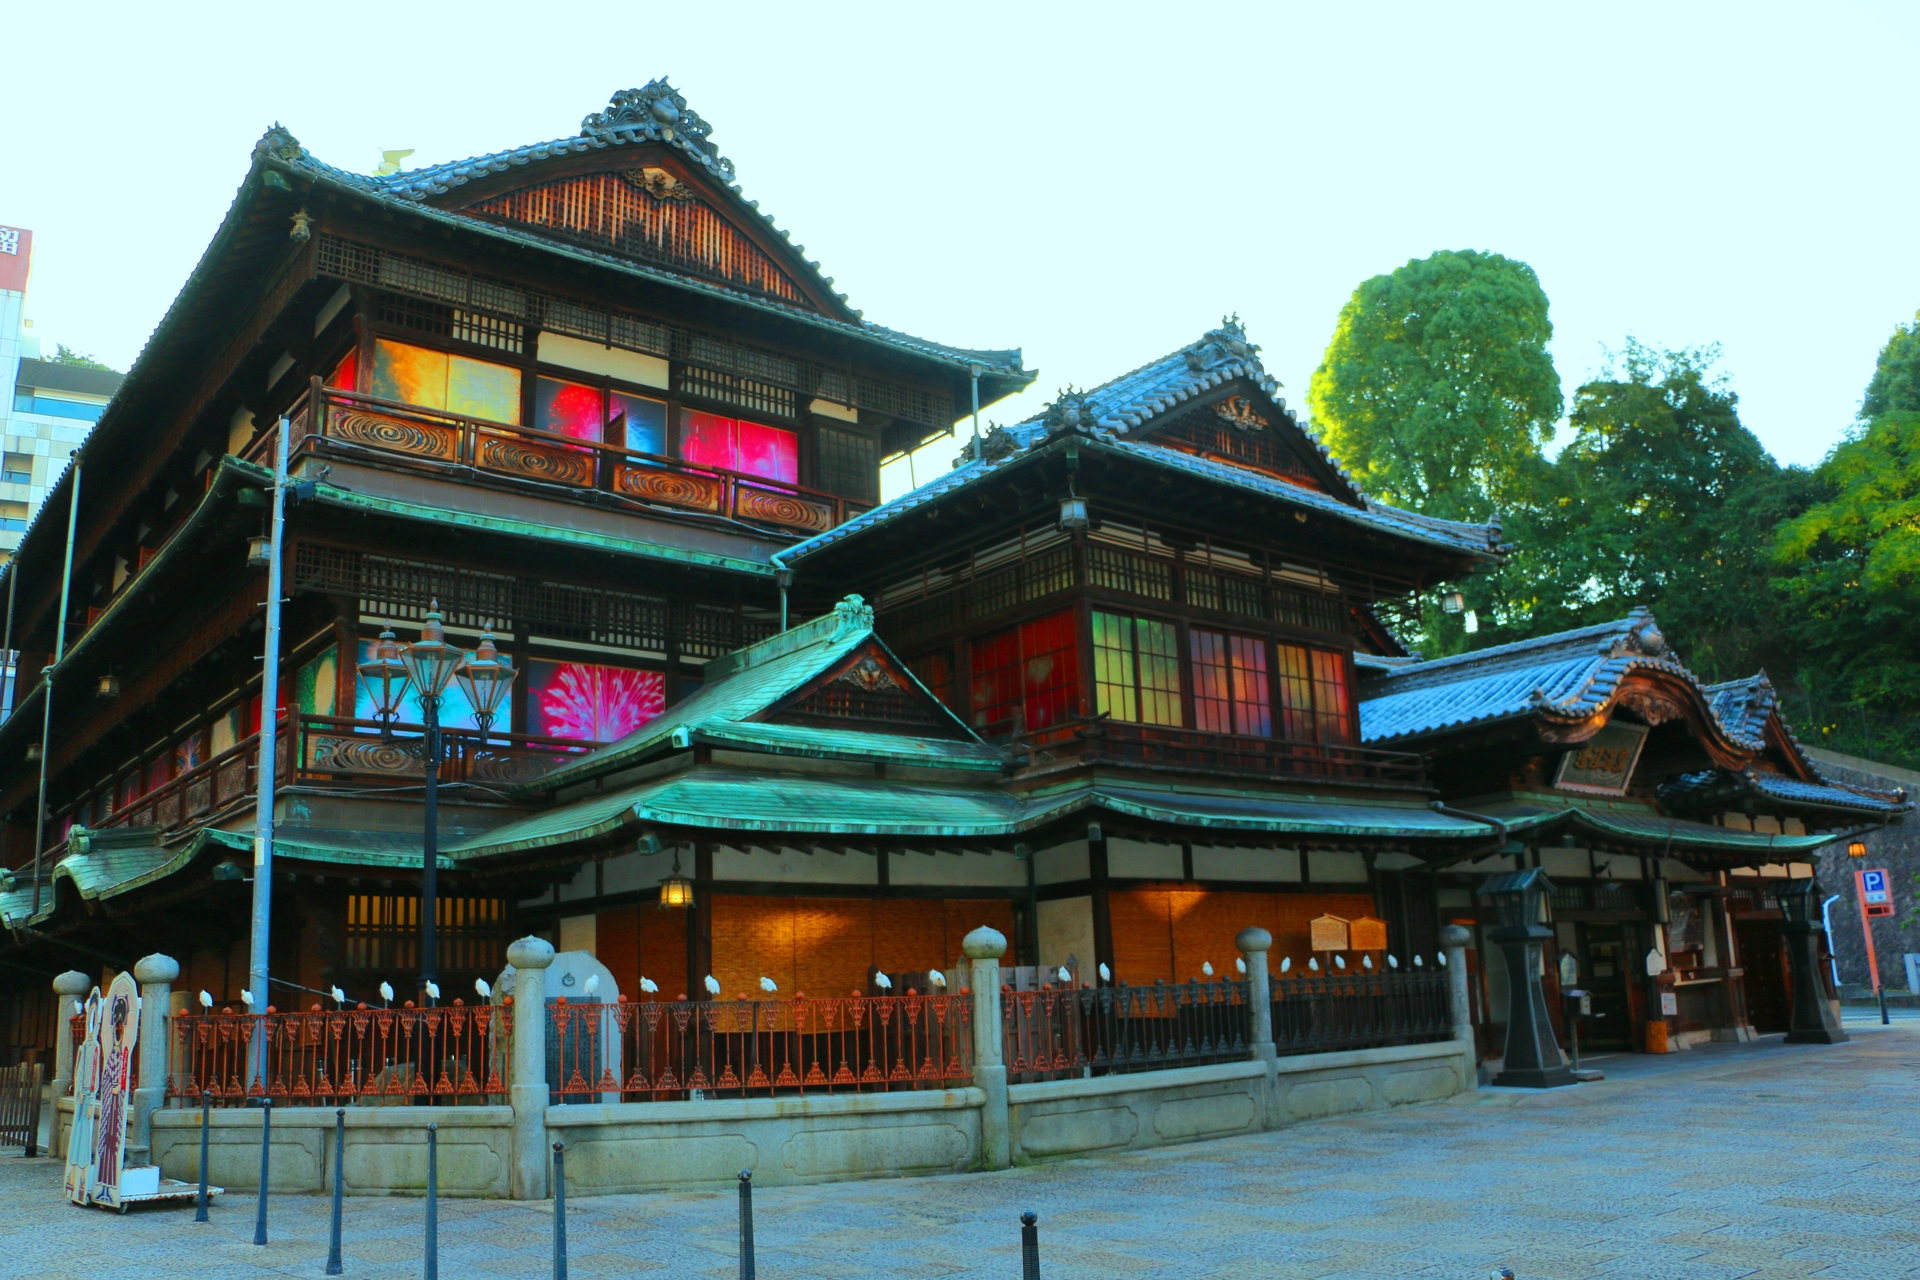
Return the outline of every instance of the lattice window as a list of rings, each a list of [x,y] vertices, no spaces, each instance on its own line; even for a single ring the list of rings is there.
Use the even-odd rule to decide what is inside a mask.
[[[1351,616],[1338,597],[1309,594],[1276,587],[1273,591],[1274,615],[1276,620],[1288,625],[1344,635],[1350,630]]]
[[[1088,548],[1088,566],[1090,583],[1095,587],[1163,600],[1172,599],[1172,563],[1141,556],[1115,547],[1091,544]]]
[[[1214,572],[1210,570],[1188,567],[1184,573],[1186,600],[1197,607],[1248,617],[1265,618],[1266,612],[1261,583],[1255,580]]]
[[[1244,429],[1235,427],[1202,411],[1150,437],[1150,442],[1208,455],[1283,476],[1296,483],[1317,489],[1323,488],[1312,470],[1290,442],[1280,437],[1272,427]]]
[[[420,900],[418,896],[353,894],[347,898],[343,967],[347,974],[401,978],[401,986],[419,967]],[[450,973],[496,974],[504,963],[507,928],[505,900],[492,898],[439,897],[436,903],[437,966],[444,977]]]
[[[927,728],[939,725],[939,721],[919,699],[897,685],[868,689],[837,680],[822,686],[774,718],[778,721],[798,720],[802,721],[821,720],[852,721],[875,725]]]
[[[818,488],[867,503],[878,499],[880,445],[877,438],[853,432],[821,427],[816,434],[818,445]]]
[[[378,322],[444,337],[449,336],[453,329],[453,308],[385,292],[374,294],[371,307],[373,318]]]
[[[680,368],[677,389],[684,393],[735,406],[765,415],[793,419],[797,412],[797,398],[795,392],[764,383],[683,364]]]
[[[569,240],[675,267],[804,306],[811,305],[791,279],[743,233],[682,185],[673,189],[685,198],[661,198],[621,174],[598,174],[554,181],[485,201],[465,211],[472,215],[536,226]]]

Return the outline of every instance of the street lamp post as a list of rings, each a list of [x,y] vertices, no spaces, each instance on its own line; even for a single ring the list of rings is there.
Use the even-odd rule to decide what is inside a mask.
[[[424,620],[419,641],[400,646],[391,631],[383,631],[370,660],[357,666],[375,701],[377,713],[388,736],[409,685],[417,693],[423,713],[424,831],[420,911],[420,987],[424,991],[437,982],[437,792],[441,750],[440,701],[448,685],[457,677],[480,722],[484,737],[517,673],[508,660],[497,653],[493,636],[483,633],[479,649],[472,655],[445,640],[442,617],[436,600]]]

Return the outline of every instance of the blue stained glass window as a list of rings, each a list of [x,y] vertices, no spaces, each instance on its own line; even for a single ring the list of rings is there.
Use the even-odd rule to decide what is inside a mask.
[[[624,442],[626,447],[641,452],[664,456],[668,453],[666,438],[666,405],[660,401],[616,391],[610,393],[610,416],[617,421],[624,420]]]

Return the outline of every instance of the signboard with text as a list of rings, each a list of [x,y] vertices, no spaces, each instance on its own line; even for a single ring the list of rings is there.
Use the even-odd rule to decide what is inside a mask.
[[[1886,869],[1864,869],[1856,873],[1856,884],[1859,900],[1864,915],[1869,918],[1894,915],[1895,910],[1891,893],[1889,873]]]
[[[21,228],[0,226],[0,291],[25,292],[30,264],[32,231]]]
[[[1608,795],[1624,795],[1648,733],[1647,727],[1620,722],[1606,725],[1578,750],[1562,756],[1554,782],[1557,789]]]

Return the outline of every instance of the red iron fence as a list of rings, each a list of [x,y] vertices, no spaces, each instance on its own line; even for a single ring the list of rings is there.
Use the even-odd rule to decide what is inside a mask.
[[[561,998],[549,1002],[547,1065],[552,1100],[575,1103],[686,1099],[695,1091],[705,1096],[798,1095],[951,1088],[967,1084],[972,1078],[972,996],[959,994],[720,1001],[654,1001],[580,1004]]]
[[[1172,985],[1091,987],[1045,986],[1031,992],[1002,988],[1003,1051],[1011,1083],[1162,1069],[1244,1059],[1249,1049],[1249,1016],[1245,981],[1194,982]]]
[[[1445,970],[1422,970],[1370,974],[1313,976],[1277,976],[1270,978],[1273,1031],[1277,1054],[1284,1056],[1440,1041],[1452,1036],[1450,998]]]
[[[417,1102],[441,1105],[505,1101],[510,1061],[511,1004],[466,1006],[459,1001],[433,1008],[357,1008],[283,1013],[183,1012],[168,1018],[168,1098],[197,1106],[205,1095],[215,1106],[239,1106],[258,1096],[291,1105],[399,1105]]]

